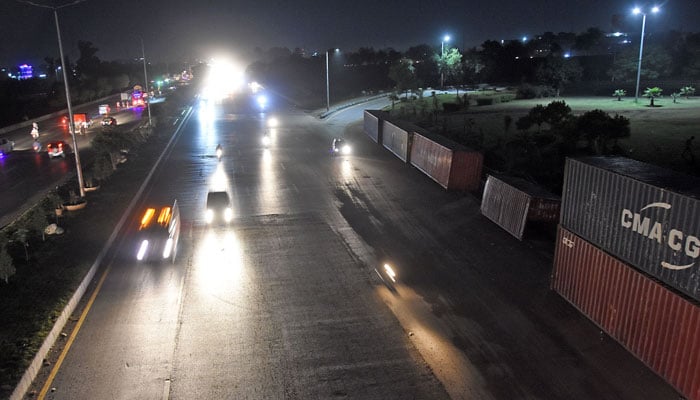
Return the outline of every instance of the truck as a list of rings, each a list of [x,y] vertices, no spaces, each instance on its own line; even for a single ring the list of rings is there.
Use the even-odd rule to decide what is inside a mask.
[[[93,125],[93,122],[90,117],[87,113],[73,113],[73,119],[75,130],[86,129]],[[64,126],[68,124],[68,116],[63,116],[60,123]]]
[[[169,259],[174,262],[176,256],[181,224],[178,204],[176,199],[172,205],[166,205],[146,207],[140,219],[137,220],[136,235],[136,257],[137,261],[145,262],[150,261],[164,261]]]

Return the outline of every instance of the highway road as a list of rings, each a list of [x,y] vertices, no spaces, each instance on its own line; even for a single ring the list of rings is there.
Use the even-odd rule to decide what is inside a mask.
[[[672,389],[548,289],[552,242],[519,242],[480,215],[478,200],[471,194],[447,192],[367,138],[361,131],[360,108],[354,107],[321,121],[290,107],[261,114],[234,104],[200,103],[177,134],[145,192],[141,205],[179,203],[184,223],[176,262],[158,264],[137,262],[129,228],[119,236],[95,297],[66,356],[47,386],[50,399],[298,399],[321,398],[386,399],[602,399],[678,398]],[[204,219],[206,194],[213,190],[227,190],[233,201],[234,218],[230,225],[208,226]],[[381,283],[373,269],[385,261],[393,264],[400,278],[393,291]],[[331,157],[329,150],[332,137],[342,135],[354,146],[351,156]],[[224,146],[224,159],[218,163],[213,151],[218,142]],[[273,141],[266,149],[260,142],[266,129]],[[265,127],[273,114],[280,122],[275,129]],[[139,223],[136,213],[130,225]]]
[[[11,221],[12,217],[26,205],[31,204],[27,200],[56,186],[61,182],[75,173],[75,159],[72,153],[65,158],[49,159],[46,150],[46,144],[52,141],[62,140],[66,142],[73,148],[73,143],[67,125],[61,123],[61,118],[57,117],[39,123],[41,150],[38,154],[32,148],[33,140],[30,134],[31,127],[21,128],[1,136],[15,142],[15,150],[0,159],[0,193],[2,197],[0,204],[0,227]],[[87,106],[81,106],[74,109],[75,113],[87,113],[92,116],[94,123],[84,134],[76,136],[82,164],[87,165],[91,159],[90,146],[90,141],[94,135],[102,129],[100,123],[102,119],[98,112],[98,104]],[[128,129],[138,122],[145,111],[143,107],[133,108],[117,109],[112,101],[112,111],[111,115],[117,119],[118,125],[114,130]]]

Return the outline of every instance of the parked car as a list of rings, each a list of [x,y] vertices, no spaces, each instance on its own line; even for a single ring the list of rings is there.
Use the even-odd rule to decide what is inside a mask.
[[[5,138],[0,138],[0,157],[13,151],[15,143]]]
[[[50,159],[52,159],[56,157],[60,157],[65,158],[67,154],[71,154],[71,149],[69,145],[64,141],[54,141],[48,143],[46,147],[47,149],[47,153]]]
[[[109,117],[104,117],[101,122],[101,125],[104,126],[115,126],[117,125],[117,121],[114,117],[108,116]]]

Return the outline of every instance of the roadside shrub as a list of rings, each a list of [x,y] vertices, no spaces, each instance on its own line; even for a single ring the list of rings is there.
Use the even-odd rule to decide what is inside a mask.
[[[513,94],[502,94],[500,97],[500,102],[502,103],[506,103],[511,101],[515,99],[517,95]]]
[[[532,99],[538,97],[538,92],[536,87],[532,85],[528,84],[523,84],[518,87],[516,91],[516,99]]]
[[[492,97],[478,97],[480,98],[476,98],[476,100],[477,106],[492,105],[494,104],[494,100],[496,100]]]

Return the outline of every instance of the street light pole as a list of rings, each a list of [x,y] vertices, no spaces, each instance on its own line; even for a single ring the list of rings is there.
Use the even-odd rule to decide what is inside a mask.
[[[636,79],[635,99],[635,103],[638,103],[639,91],[640,79],[643,50],[644,37],[645,27],[646,13],[643,13],[642,22],[642,27],[640,41],[639,57],[638,62],[638,67]]]
[[[150,96],[149,83],[147,75],[145,52],[143,38],[139,36],[141,42],[143,63],[145,84],[147,97],[148,122],[150,128],[152,125],[151,113],[150,104]]]
[[[326,71],[326,86],[327,108],[327,113],[330,109],[329,80],[329,52],[327,49],[325,53]],[[333,53],[337,53],[341,50],[339,48],[335,48]]]
[[[641,69],[643,50],[644,39],[645,33],[646,12],[642,12],[642,10],[638,7],[633,10],[633,14],[642,14],[642,25],[640,41],[639,57],[638,62],[638,67],[636,79],[635,99],[635,103],[638,103],[639,91],[640,81]],[[659,8],[655,6],[650,10],[654,13],[658,12]]]
[[[325,54],[326,68],[326,85],[327,105],[327,112],[328,112],[330,108],[329,91],[329,56],[328,51],[327,49]]]
[[[67,70],[65,63],[65,59],[63,51],[62,42],[57,12],[57,8],[53,8],[57,33],[61,63],[63,75],[69,122],[69,129],[72,139],[76,166],[79,188],[80,198],[85,197],[84,183],[81,164],[79,154],[79,150],[75,132],[75,128],[69,89],[69,84]]]
[[[78,145],[75,133],[75,129],[69,86],[68,75],[63,51],[61,35],[57,10],[61,8],[78,4],[85,0],[77,0],[72,2],[58,7],[39,4],[29,1],[20,1],[22,3],[38,7],[51,9],[54,13],[55,22],[61,62],[61,67],[63,76],[69,122],[68,126],[72,139],[79,189],[80,196],[81,198],[85,197],[84,183]]]

